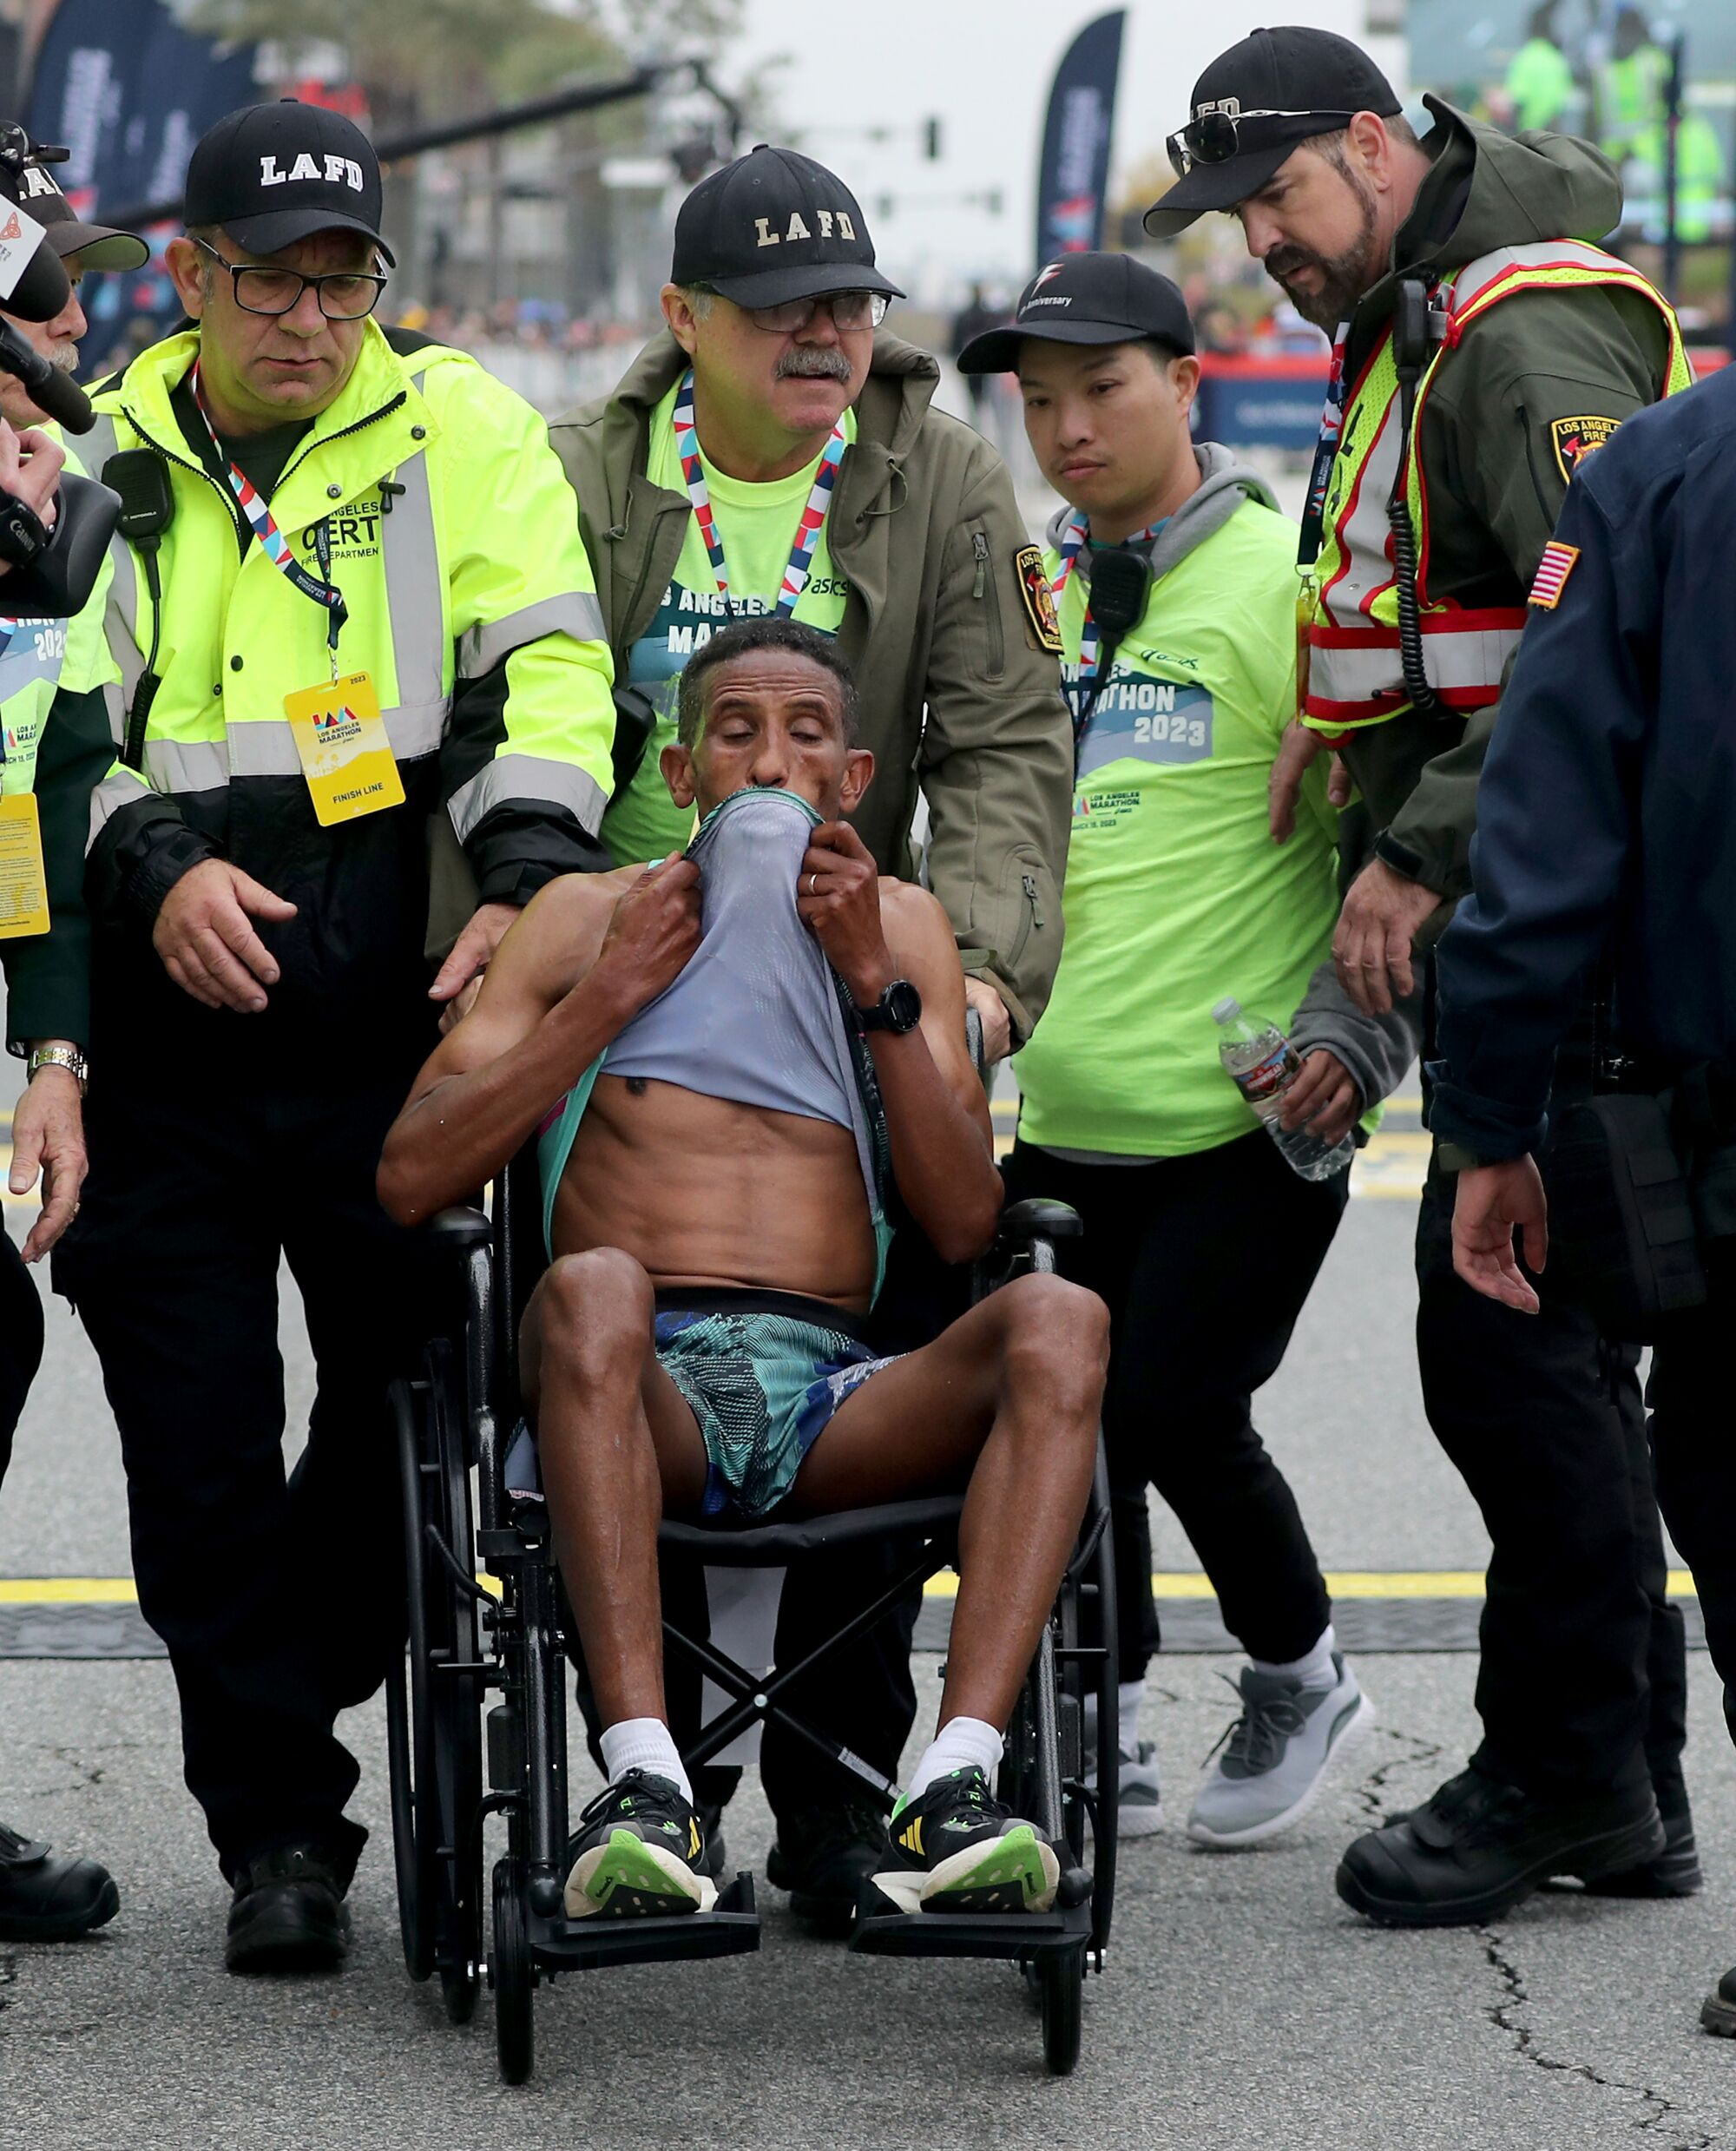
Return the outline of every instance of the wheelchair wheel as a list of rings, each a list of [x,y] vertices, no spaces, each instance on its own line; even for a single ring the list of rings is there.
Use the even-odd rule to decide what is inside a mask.
[[[1056,1661],[1066,1835],[1075,1858],[1093,1876],[1093,1948],[1101,1958],[1108,1939],[1112,1918],[1118,1851],[1118,1672],[1115,1591],[1107,1467],[1100,1447],[1085,1529],[1056,1608]],[[1094,1803],[1088,1805],[1087,1783],[1096,1787]]]
[[[1045,2065],[1050,2074],[1060,2076],[1072,2074],[1079,2060],[1082,2042],[1084,1963],[1082,1948],[1046,1954],[1036,1966],[1041,2010]]]
[[[516,2085],[528,2081],[534,2064],[534,1971],[523,1908],[521,1871],[514,1860],[503,1857],[494,1868],[492,1946],[490,1959],[490,1977],[495,1997],[497,2061],[503,2081]]]
[[[448,2016],[459,2023],[474,2013],[482,1940],[479,1812],[483,1792],[479,1686],[476,1674],[447,1670],[478,1663],[477,1611],[474,1587],[466,1588],[473,1541],[460,1403],[444,1346],[431,1346],[427,1379],[393,1385],[392,1398],[398,1439],[408,1628],[407,1671],[387,1682],[394,1852],[405,1962],[411,1978],[424,1981],[438,1970]]]

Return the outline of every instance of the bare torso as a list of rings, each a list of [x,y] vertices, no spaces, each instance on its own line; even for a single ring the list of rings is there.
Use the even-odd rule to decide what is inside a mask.
[[[556,1255],[608,1245],[635,1255],[655,1284],[757,1288],[786,1292],[865,1310],[874,1286],[877,1251],[853,1133],[833,1123],[707,1096],[671,1083],[602,1076],[597,1080],[560,1186],[552,1224]]]

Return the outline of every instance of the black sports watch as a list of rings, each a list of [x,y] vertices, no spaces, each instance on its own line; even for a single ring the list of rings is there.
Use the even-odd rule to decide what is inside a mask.
[[[895,979],[886,986],[876,1004],[856,1010],[859,1027],[865,1031],[884,1031],[904,1036],[917,1029],[922,1015],[922,1001],[918,990],[909,980]]]
[[[25,502],[0,489],[0,558],[18,568],[30,565],[48,546],[51,539],[49,529]]]

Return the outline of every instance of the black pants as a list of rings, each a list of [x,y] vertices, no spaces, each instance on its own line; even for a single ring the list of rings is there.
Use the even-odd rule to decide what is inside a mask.
[[[372,1182],[385,1131],[405,1095],[414,1065],[363,1072],[363,1056],[332,1056],[328,1077],[273,1084],[267,1070],[211,1068],[165,1042],[154,1092],[117,1076],[92,1086],[86,1118],[91,1165],[79,1220],[55,1259],[55,1287],[73,1301],[100,1358],[128,1474],[135,1571],[143,1614],[168,1647],[181,1699],[186,1779],[204,1812],[226,1876],[254,1854],[299,1841],[320,1844],[347,1872],[366,1833],[343,1815],[358,1767],[332,1733],[336,1712],[372,1694],[404,1632],[398,1500],[385,1386],[441,1324],[430,1253],[378,1209]],[[300,1287],[319,1380],[306,1454],[286,1483],[281,1451],[286,1408],[277,1329],[279,1253]]]
[[[1683,1800],[1680,1759],[1686,1737],[1686,1657],[1680,1613],[1667,1603],[1666,1561],[1634,1347],[1604,1339],[1593,1319],[1542,1285],[1542,1312],[1522,1319],[1468,1288],[1452,1271],[1450,1224],[1456,1181],[1431,1168],[1419,1213],[1417,1242],[1418,1354],[1425,1406],[1434,1431],[1479,1504],[1492,1543],[1476,1697],[1485,1734],[1476,1760],[1492,1773],[1547,1799],[1643,1782],[1647,1770],[1666,1810]]]
[[[11,1239],[0,1227],[0,1483],[3,1482],[11,1455],[16,1427],[43,1355],[44,1339],[43,1314],[36,1284]]]
[[[1659,1492],[1670,1529],[1693,1575],[1713,1661],[1724,1684],[1726,1720],[1736,1740],[1736,1407],[1733,1407],[1730,1371],[1732,1328],[1736,1323],[1736,1242],[1716,1242],[1706,1255],[1710,1290],[1707,1307],[1673,1318],[1658,1337],[1647,1394]]]
[[[1104,1426],[1114,1510],[1121,1680],[1140,1679],[1161,1640],[1149,1582],[1153,1566],[1146,1490],[1152,1483],[1174,1510],[1218,1595],[1226,1624],[1252,1657],[1283,1662],[1305,1655],[1331,1621],[1329,1598],[1293,1496],[1252,1423],[1251,1397],[1276,1371],[1344,1211],[1348,1176],[1311,1184],[1295,1175],[1263,1130],[1206,1152],[1141,1166],[1076,1165],[1020,1141],[1006,1168],[1009,1200],[1049,1195],[1079,1210],[1084,1233],[1057,1247],[1062,1273],[1101,1295],[1110,1309],[1112,1345]]]

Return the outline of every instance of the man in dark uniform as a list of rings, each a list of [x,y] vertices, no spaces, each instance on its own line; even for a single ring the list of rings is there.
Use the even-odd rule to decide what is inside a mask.
[[[1736,373],[1728,373],[1638,419],[1573,489],[1531,595],[1532,616],[1483,778],[1475,888],[1441,945],[1434,1125],[1463,1151],[1452,1231],[1457,1273],[1511,1331],[1529,1330],[1508,1307],[1545,1319],[1555,1279],[1545,1277],[1547,1123],[1553,1061],[1570,1029],[1581,980],[1596,964],[1608,975],[1614,1036],[1647,1089],[1671,1089],[1705,1279],[1705,1301],[1659,1317],[1648,1400],[1663,1509],[1693,1570],[1732,1728],[1736,1727],[1736,1448],[1733,1437],[1727,1341],[1736,1311],[1736,720],[1729,690],[1736,636],[1728,596],[1736,556]],[[1701,2012],[1706,2029],[1736,2036],[1736,1971],[1726,1972]]]
[[[1146,220],[1162,237],[1213,208],[1237,214],[1250,247],[1304,314],[1336,338],[1332,389],[1304,536],[1311,663],[1305,704],[1289,752],[1292,780],[1325,744],[1338,747],[1379,834],[1345,903],[1333,948],[1343,983],[1364,1009],[1382,1012],[1414,985],[1413,956],[1467,890],[1479,768],[1533,579],[1573,472],[1632,413],[1689,379],[1674,317],[1651,286],[1590,241],[1619,221],[1621,192],[1608,163],[1588,145],[1552,135],[1511,140],[1430,98],[1434,128],[1419,142],[1385,80],[1355,45],[1322,31],[1259,30],[1206,69],[1170,155],[1181,176]],[[1418,1218],[1419,1358],[1430,1422],[1478,1501],[1493,1540],[1477,1694],[1485,1735],[1469,1772],[1440,1788],[1410,1832],[1369,1833],[1349,1849],[1338,1878],[1347,1902],[1395,1923],[1439,1924],[1489,1917],[1551,1874],[1601,1870],[1594,1886],[1628,1893],[1681,1895],[1700,1885],[1681,1763],[1685,1675],[1680,1618],[1666,1602],[1666,1568],[1636,1378],[1637,1349],[1563,1302],[1532,1326],[1510,1324],[1453,1275],[1450,1235],[1452,1160],[1436,1152]],[[1639,1848],[1628,1872],[1610,1875],[1599,1853],[1612,1839]],[[1571,1085],[1588,1056],[1567,1053],[1557,1081]]]

